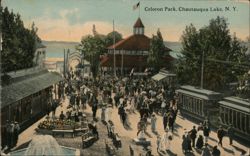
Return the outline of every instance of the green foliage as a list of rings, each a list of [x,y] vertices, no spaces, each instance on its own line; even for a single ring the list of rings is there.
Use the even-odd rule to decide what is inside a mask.
[[[231,37],[227,22],[225,18],[218,17],[215,19],[210,20],[209,25],[197,30],[193,25],[187,26],[181,38],[182,46],[182,51],[183,57],[178,60],[177,67],[177,74],[180,84],[200,85],[201,69],[202,52],[204,52],[205,63],[204,66],[204,88],[214,90],[219,90],[225,87],[225,84],[237,80],[237,76],[245,73],[245,71],[238,68],[241,63],[246,61],[247,56],[246,53],[246,47],[242,46],[239,40],[235,37]],[[234,62],[234,64],[227,63],[229,62]],[[215,60],[225,61],[221,62]]]
[[[80,44],[79,44],[78,48],[84,55],[85,59],[89,61],[91,64],[91,70],[93,74],[93,77],[96,78],[99,70],[100,59],[100,55],[103,54],[106,47],[105,48],[105,44],[104,40],[97,35],[93,36],[92,35],[88,35],[88,36],[83,37]]]
[[[122,36],[119,32],[115,31],[113,32],[111,32],[106,35],[104,42],[105,42],[105,46],[107,47],[113,45],[114,41],[114,34],[115,36],[115,43],[120,42],[118,41],[122,40]]]
[[[150,67],[152,67],[157,73],[160,69],[160,66],[161,68],[163,62],[162,61],[162,56],[164,56],[165,51],[165,47],[162,36],[160,31],[158,29],[157,34],[158,35],[152,35],[152,40],[151,38],[150,44],[149,55],[147,61]]]
[[[34,66],[33,65],[33,59],[36,48],[36,42],[41,42],[41,41],[37,35],[37,29],[33,23],[31,30],[29,30],[25,28],[22,20],[19,14],[14,14],[13,12],[9,12],[8,8],[7,7],[3,9],[1,7],[2,20],[1,27],[2,25],[3,49],[1,54],[2,64],[2,72],[7,72],[26,68]]]

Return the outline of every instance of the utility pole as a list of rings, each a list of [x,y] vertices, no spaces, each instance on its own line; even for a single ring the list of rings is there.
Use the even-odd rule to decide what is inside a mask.
[[[200,85],[201,89],[203,89],[203,85],[204,73],[204,51],[203,49],[202,56],[202,60],[201,73],[201,87]]]
[[[124,63],[124,50],[121,50],[121,76],[123,76],[124,72],[123,73],[124,67],[123,69]]]
[[[66,59],[65,48],[64,51],[64,60],[63,73],[65,78],[66,72],[66,67],[65,62],[66,64]]]
[[[113,22],[113,46],[114,56],[113,60],[114,58],[113,63],[114,61],[114,77],[116,77],[116,64],[115,51],[115,32],[114,19]]]

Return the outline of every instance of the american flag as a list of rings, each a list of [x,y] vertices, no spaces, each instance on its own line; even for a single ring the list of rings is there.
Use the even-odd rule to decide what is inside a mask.
[[[135,10],[140,6],[140,2],[137,3],[137,4],[133,6],[133,10]]]

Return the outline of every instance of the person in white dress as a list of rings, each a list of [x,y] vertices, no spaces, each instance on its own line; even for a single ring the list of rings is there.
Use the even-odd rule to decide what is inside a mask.
[[[169,132],[167,128],[166,129],[162,137],[161,142],[161,149],[160,147],[161,150],[170,151],[171,149],[171,142],[173,138],[173,136],[171,132]]]

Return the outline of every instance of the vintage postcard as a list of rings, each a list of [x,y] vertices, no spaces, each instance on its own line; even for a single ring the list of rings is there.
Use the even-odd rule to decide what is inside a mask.
[[[1,5],[1,25],[0,29],[1,71],[1,155],[16,156],[157,156],[234,156],[250,156],[250,0],[2,0]]]

